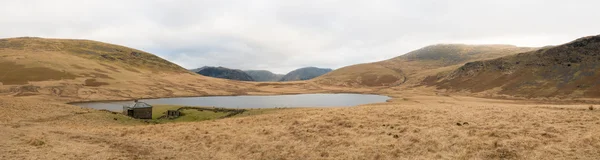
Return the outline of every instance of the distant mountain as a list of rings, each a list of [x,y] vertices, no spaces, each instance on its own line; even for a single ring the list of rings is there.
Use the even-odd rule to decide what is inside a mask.
[[[256,81],[262,81],[260,82],[269,81],[278,81],[285,75],[281,74],[275,74],[269,71],[265,70],[245,70],[247,71],[243,71],[250,76]]]
[[[307,80],[312,79],[316,77],[320,76],[332,71],[332,69],[325,68],[307,67],[305,68],[301,68],[290,72],[281,78],[280,81],[288,81]]]
[[[254,79],[249,75],[244,72],[244,71],[236,69],[231,69],[223,67],[215,67],[205,66],[205,67],[189,70],[202,75],[211,77],[227,79],[243,81],[254,81]]]
[[[193,69],[189,70],[196,73],[208,67],[209,66],[204,66],[200,68]]]

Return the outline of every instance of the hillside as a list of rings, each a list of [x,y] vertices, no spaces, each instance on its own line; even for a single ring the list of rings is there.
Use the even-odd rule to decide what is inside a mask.
[[[256,81],[262,82],[273,81],[278,81],[285,75],[279,74],[275,74],[269,71],[265,70],[245,70],[244,72],[250,76]]]
[[[294,81],[305,80],[309,80],[327,73],[332,71],[332,69],[323,68],[311,67],[307,67],[298,69],[295,70],[290,72],[281,78],[280,81]]]
[[[243,71],[241,70],[225,68],[226,67],[212,67],[207,66],[200,68],[192,71],[194,71],[194,72],[202,75],[216,78],[220,78],[233,80],[246,81],[254,81],[254,79],[249,75]]]
[[[569,43],[560,46],[544,48],[539,50],[495,59],[468,63],[446,75],[435,76],[429,77],[426,83],[430,85],[435,85],[442,89],[461,90],[467,90],[473,92],[479,92],[491,90],[500,94],[530,97],[548,97],[552,96],[575,97],[596,97],[600,96],[600,72],[600,36],[591,36],[578,39]]]
[[[94,41],[86,40],[60,39],[28,38],[11,38],[7,39],[0,39],[0,95],[28,96],[35,95],[49,95],[68,99],[83,100],[118,99],[125,99],[143,97],[160,97],[214,94],[243,94],[250,85],[242,83],[205,77],[192,73],[181,67],[152,54],[143,51],[121,46]]]
[[[406,83],[417,84],[427,76],[450,70],[457,67],[461,64],[471,61],[494,58],[534,50],[534,48],[530,48],[507,45],[475,45],[453,44],[439,44],[425,47],[391,59],[378,62],[354,65],[341,68],[315,79],[316,83],[327,85],[351,87],[368,87],[395,86]]]
[[[312,81],[280,82],[245,82],[207,77],[190,72],[175,65],[170,69],[157,68],[174,65],[157,57],[152,66],[149,60],[132,57],[131,51],[150,57],[155,55],[133,49],[94,41],[16,38],[0,40],[0,76],[4,84],[0,85],[0,159],[220,159],[553,159],[597,159],[600,155],[599,120],[598,100],[575,101],[570,99],[551,101],[495,99],[480,98],[451,94],[441,94],[431,86],[404,90],[390,87],[380,88],[348,88],[317,85]],[[235,117],[207,120],[197,119],[187,122],[158,123],[154,120],[138,120],[116,113],[64,104],[76,100],[107,100],[156,97],[248,94],[253,95],[301,93],[325,93],[347,92],[385,95],[391,97],[386,102],[362,105],[355,107],[324,107],[251,109]],[[461,75],[451,70],[462,66],[456,65],[439,68],[439,60],[400,60],[404,70],[386,69],[397,63],[376,63],[369,68],[359,65],[347,67],[356,71],[380,73],[407,73],[407,83],[422,75]],[[550,48],[540,52],[561,54],[555,58],[566,59],[571,67],[595,60],[598,39],[593,38],[574,43],[563,50],[554,51]],[[118,52],[97,50],[94,44],[124,51]],[[579,59],[567,54],[579,47],[578,53],[588,57]],[[87,54],[81,55],[68,51],[70,47],[85,50]],[[154,109],[163,111],[175,107],[156,105]],[[114,54],[115,60],[102,58],[104,54]],[[21,48],[6,47],[14,43],[23,44]],[[206,115],[211,113],[197,111],[190,114]],[[331,101],[352,101],[356,99],[331,99]],[[514,64],[526,64],[522,60]],[[334,90],[320,88],[327,87]]]

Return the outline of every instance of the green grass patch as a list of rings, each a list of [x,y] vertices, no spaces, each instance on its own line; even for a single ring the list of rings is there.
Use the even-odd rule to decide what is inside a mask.
[[[163,115],[169,110],[176,110],[184,106],[168,105],[155,105],[153,106],[152,115],[152,119],[157,119]]]
[[[170,120],[168,121],[175,122],[183,122],[200,121],[216,119],[223,117],[229,114],[228,112],[220,112],[206,111],[202,111],[187,109],[181,111],[182,115],[182,116],[172,120]]]
[[[183,107],[190,107],[188,106],[166,105],[153,105],[153,112],[152,121],[156,123],[184,122],[190,122],[199,121],[212,120],[226,117],[228,115],[235,112],[227,111],[212,111],[213,107],[193,107],[196,108],[204,108],[208,110],[183,109],[179,111],[183,114],[180,117],[172,119],[160,118],[169,110],[177,110]],[[252,116],[256,115],[273,113],[278,111],[285,110],[283,109],[270,108],[266,109],[249,109],[242,113],[231,117],[237,117]]]
[[[177,118],[172,119],[160,118],[169,110],[177,110],[183,107],[190,107],[188,106],[166,105],[154,105],[153,108],[153,115],[152,117],[154,122],[158,123],[181,122],[186,122],[201,121],[217,119],[222,118],[233,112],[219,111],[202,110],[188,109],[184,109],[180,110],[181,116]],[[210,107],[193,107],[196,108],[215,109]]]

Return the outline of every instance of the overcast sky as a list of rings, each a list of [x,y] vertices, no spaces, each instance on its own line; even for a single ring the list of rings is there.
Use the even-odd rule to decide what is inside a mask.
[[[561,44],[584,36],[600,34],[600,1],[592,0],[420,0],[363,0],[359,1],[349,0],[182,0],[157,1],[140,0],[0,0],[0,38],[25,36],[88,39],[123,45],[150,52],[187,68],[195,68],[207,65],[243,69],[264,69],[284,73],[300,67],[311,66],[337,68],[353,64],[377,61],[391,58],[428,45],[440,43],[497,44],[512,44],[520,46],[540,46]]]

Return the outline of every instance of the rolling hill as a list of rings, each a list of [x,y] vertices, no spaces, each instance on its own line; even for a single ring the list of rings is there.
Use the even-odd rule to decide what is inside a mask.
[[[407,83],[414,84],[419,84],[427,75],[438,74],[439,72],[450,71],[462,64],[471,61],[495,58],[534,50],[535,48],[520,47],[508,45],[475,45],[453,44],[439,44],[425,47],[391,59],[378,62],[354,65],[341,68],[324,75],[313,80],[317,84],[350,87],[371,87],[394,86]]]
[[[332,69],[324,68],[310,67],[306,67],[304,68],[300,68],[290,72],[281,78],[280,81],[292,81],[309,80],[327,73],[332,71]]]
[[[206,76],[217,78],[221,78],[226,79],[244,81],[254,81],[254,79],[244,71],[236,69],[231,69],[223,67],[214,67],[206,66],[201,68],[193,70],[192,71],[199,74]]]
[[[295,82],[245,82],[207,77],[193,73],[149,53],[125,47],[93,41],[31,38],[0,39],[0,153],[1,159],[93,159],[97,157],[105,159],[553,159],[598,159],[600,145],[597,103],[572,103],[571,99],[552,101],[490,99],[456,95],[437,95],[438,91],[415,89],[389,91],[377,88],[353,88],[355,93],[380,94],[392,98],[385,102],[352,107],[251,109],[236,117],[202,121],[162,123],[152,120],[136,120],[121,114],[64,104],[73,100],[115,100],[127,98],[213,95],[345,92],[347,88],[330,87],[338,90],[324,90],[312,80]],[[568,92],[570,87],[581,87],[569,93],[593,96],[598,88],[593,86],[598,78],[596,64],[600,61],[598,49],[599,37],[588,37],[560,46],[513,55],[521,50],[532,50],[525,48],[491,46],[492,52],[477,46],[481,52],[461,58],[463,51],[441,52],[449,49],[433,49],[381,62],[346,67],[343,82],[387,83],[388,79],[378,75],[399,74],[403,83],[416,82],[451,90],[498,90],[509,93],[530,93],[538,91],[548,93],[544,88],[552,90],[556,83],[567,81],[561,90]],[[472,59],[488,59],[487,54],[499,57],[505,53],[512,56],[461,64]],[[357,81],[353,75],[373,74],[376,79]],[[504,88],[522,81],[530,83],[532,79],[541,87],[529,84],[515,88]],[[156,106],[162,110],[173,106]]]
[[[245,70],[244,72],[251,76],[255,81],[262,82],[274,81],[278,81],[285,75],[279,74],[275,74],[269,71],[265,70]]]
[[[591,36],[578,39],[560,46],[550,47],[545,48],[534,51],[488,60],[471,62],[466,64],[446,75],[432,76],[427,78],[425,83],[429,85],[434,85],[441,89],[460,90],[465,90],[473,92],[492,91],[502,94],[529,97],[600,97],[600,36]]]
[[[50,95],[58,97],[83,100],[112,99],[125,99],[145,97],[162,97],[211,94],[244,94],[249,84],[206,77],[195,74],[177,65],[152,54],[143,51],[117,45],[87,40],[34,38],[26,37],[24,38],[16,38],[0,39],[0,95],[28,96],[33,95]]]

